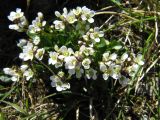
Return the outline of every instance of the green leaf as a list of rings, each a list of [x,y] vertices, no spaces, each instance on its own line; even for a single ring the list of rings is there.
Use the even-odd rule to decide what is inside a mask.
[[[109,45],[107,46],[107,50],[111,50],[115,49],[113,50],[117,49],[117,46],[119,46],[123,47],[123,45],[120,41],[116,40],[111,40]]]
[[[106,47],[106,40],[105,39],[101,39],[101,41],[100,42],[96,44],[96,48],[98,48],[98,49]]]
[[[27,111],[21,108],[21,107],[16,104],[9,102],[0,100],[0,102],[1,102],[5,103],[9,105],[21,113],[25,115],[29,114],[26,112]]]
[[[1,111],[0,114],[0,120],[5,120],[5,116]]]
[[[0,76],[0,80],[4,82],[10,82],[11,80],[11,78],[6,76]]]
[[[0,100],[3,100],[9,96],[13,91],[16,87],[15,85],[13,88],[12,86],[12,89],[6,93],[5,94],[3,98]]]
[[[151,33],[148,37],[145,43],[145,45],[143,49],[143,55],[147,53],[147,52],[151,46],[151,45],[154,40],[153,37],[154,39],[154,33]]]
[[[0,93],[0,98],[4,96],[4,94]]]
[[[2,85],[0,85],[0,89],[3,89],[5,87]]]

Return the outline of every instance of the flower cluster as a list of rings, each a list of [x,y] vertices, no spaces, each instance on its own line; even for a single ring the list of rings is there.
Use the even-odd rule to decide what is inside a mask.
[[[77,7],[77,8],[72,10],[68,12],[69,11],[65,8],[63,9],[63,13],[61,14],[60,12],[56,11],[55,14],[60,20],[55,20],[53,23],[55,27],[55,29],[59,30],[63,30],[65,29],[65,25],[66,23],[71,24],[75,23],[77,21],[86,21],[90,23],[93,23],[94,21],[93,17],[95,14],[95,12],[94,11],[89,9],[85,6],[84,7],[80,8],[82,7]]]
[[[25,18],[23,11],[22,13],[20,8],[18,8],[17,7],[16,12],[12,12],[14,11],[10,12],[10,16],[9,14],[8,19],[14,23],[14,24],[9,25],[9,28],[15,30],[20,31],[18,32],[23,32],[25,27],[28,25],[28,20],[27,22],[26,16]]]
[[[29,25],[28,31],[31,33],[36,33],[41,31],[46,24],[46,21],[43,21],[43,13],[39,12],[37,14],[37,18],[36,16],[35,20],[33,20],[31,25]]]
[[[41,37],[38,33],[42,31],[45,31],[44,26],[46,25],[46,21],[43,21],[43,15],[40,11],[35,20],[32,21],[32,25],[29,25],[27,32],[32,33],[29,40],[21,39],[17,45],[19,47],[22,49],[22,53],[19,54],[19,58],[25,63],[30,63],[37,59],[36,63],[43,64],[53,74],[50,77],[52,87],[56,87],[57,91],[65,90],[71,88],[68,80],[74,78],[79,79],[83,79],[87,80],[89,79],[96,80],[101,78],[105,80],[113,79],[115,80],[119,80],[119,82],[122,86],[126,86],[130,80],[130,78],[134,76],[138,70],[140,66],[144,64],[144,60],[141,54],[136,55],[131,52],[126,50],[125,47],[120,46],[116,47],[114,45],[114,50],[107,49],[109,44],[113,41],[107,42],[104,37],[105,37],[103,30],[102,31],[99,27],[91,28],[89,26],[85,26],[84,23],[90,24],[94,22],[93,15],[94,17],[95,12],[91,10],[84,6],[85,7],[78,7],[75,9],[69,11],[65,8],[63,9],[63,13],[56,11],[55,14],[59,20],[52,21],[54,25],[50,26],[55,33],[48,42],[52,44],[49,46],[44,46],[40,45]],[[12,81],[17,81],[21,78],[25,78],[27,80],[34,79],[34,74],[30,65],[23,64],[18,71],[10,68],[5,68],[4,73],[12,76]],[[71,26],[75,26],[73,29],[80,31],[81,35],[77,37],[79,38],[73,37],[74,39],[67,42],[62,45],[60,42],[61,39],[68,39],[61,37],[60,40],[54,37],[60,34],[60,36],[67,36],[66,34],[64,35],[65,31],[61,32],[61,31],[66,29],[66,26],[68,26],[72,24]],[[11,14],[9,19],[14,21],[16,19],[23,17],[23,13],[18,9],[17,13]],[[82,32],[81,25],[87,27]],[[104,44],[100,46],[102,46],[103,50],[96,46],[100,44]],[[124,52],[119,52],[122,48]],[[44,49],[48,47],[50,49]],[[45,60],[43,60],[45,54]],[[62,40],[63,42],[66,40]],[[72,29],[71,28],[66,30]]]
[[[116,53],[112,53],[112,54],[108,51],[103,54],[103,56],[102,60],[103,61],[99,62],[100,70],[103,74],[103,79],[106,80],[109,78],[110,75],[113,79],[119,79],[120,83],[124,86],[127,85],[128,81],[129,81],[129,77],[133,77],[138,70],[140,68],[138,67],[144,64],[144,63],[142,55],[140,54],[136,57],[135,57],[132,55],[129,56],[129,54],[125,52],[126,53],[124,53],[120,56],[119,57]],[[128,78],[126,77],[121,73],[126,72],[129,76]],[[131,60],[131,56],[132,58],[134,60]]]
[[[84,78],[91,79],[91,78],[96,79],[97,77],[96,75],[97,71],[92,68],[91,67],[91,57],[90,59],[89,55],[93,55],[94,51],[93,48],[85,47],[86,46],[81,46],[79,51],[75,51],[75,53],[72,48],[68,48],[65,46],[60,47],[60,49],[57,45],[55,48],[55,51],[50,51],[49,54],[48,64],[50,65],[54,65],[56,69],[59,68],[60,70],[64,67],[68,72],[69,77],[70,77],[74,75],[79,79],[80,78],[83,76]],[[62,80],[63,77],[60,77],[56,75],[55,74],[52,78],[51,76],[51,80],[59,83],[59,80]],[[67,74],[64,75],[67,76]]]
[[[34,38],[29,41],[28,41],[24,39],[20,39],[19,44],[18,42],[17,46],[21,47],[23,52],[19,54],[19,58],[23,60],[24,61],[32,60],[30,61],[32,61],[34,57],[38,59],[38,60],[42,60],[43,56],[45,52],[45,49],[43,48],[38,48],[37,44],[38,45],[40,41],[40,38],[37,36],[34,37]]]
[[[64,77],[64,72],[60,71],[59,71],[57,75],[54,75],[50,77],[51,82],[52,80],[51,85],[52,87],[56,87],[56,90],[59,91],[65,90],[70,88],[70,85],[71,84],[62,82],[62,78]]]
[[[20,73],[19,75],[17,71],[14,67],[14,69],[12,68],[4,68],[3,70],[5,74],[11,76],[11,80],[14,81],[18,81],[20,77]]]
[[[92,28],[85,34],[87,35],[83,35],[83,39],[87,42],[89,42],[91,40],[92,43],[95,43],[100,42],[100,38],[104,37],[104,32],[103,31],[99,31],[99,28],[97,27],[96,26],[93,30]]]
[[[23,79],[30,80],[32,77],[33,79],[34,73],[31,68],[28,68],[30,67],[26,64],[24,64],[19,67],[21,68],[13,68],[15,67],[11,68],[5,68],[3,69],[4,73],[10,76],[11,76],[11,80],[14,81],[20,81],[18,80]]]

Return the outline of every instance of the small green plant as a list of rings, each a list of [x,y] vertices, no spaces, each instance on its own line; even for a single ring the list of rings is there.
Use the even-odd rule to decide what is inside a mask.
[[[77,7],[76,9],[68,10],[64,8],[62,13],[56,11],[55,14],[56,18],[52,22],[48,22],[43,19],[43,14],[39,11],[35,20],[33,20],[31,26],[19,7],[15,12],[13,10],[7,18],[14,23],[8,27],[19,32],[25,32],[29,38],[24,39],[20,39],[17,45],[22,51],[19,55],[19,57],[23,63],[19,66],[15,66],[4,68],[3,70],[9,80],[13,81],[16,85],[20,85],[24,87],[24,82],[31,90],[33,84],[35,84],[42,80],[50,83],[50,86],[56,89],[56,93],[44,97],[42,101],[47,98],[60,94],[64,95],[64,99],[68,100],[66,105],[61,106],[66,109],[59,111],[65,114],[59,118],[65,118],[71,110],[76,109],[76,116],[77,120],[81,114],[81,111],[88,111],[84,113],[92,120],[96,119],[99,115],[101,111],[100,106],[103,110],[103,115],[102,119],[108,119],[116,107],[119,107],[118,115],[115,119],[124,119],[124,111],[127,109],[125,105],[119,106],[120,103],[128,101],[132,105],[132,97],[128,97],[133,87],[137,90],[139,86],[139,81],[143,78],[146,73],[144,70],[146,60],[144,58],[147,52],[146,46],[148,47],[153,34],[151,33],[147,40],[148,42],[143,50],[142,46],[137,49],[133,47],[137,43],[131,44],[130,42],[129,35],[132,32],[130,28],[123,29],[126,38],[118,38],[111,34],[113,30],[127,24],[133,25],[136,29],[137,25],[149,20],[153,20],[156,18],[149,18],[148,16],[144,19],[139,20],[139,14],[131,14],[131,16],[127,15],[128,10],[124,9],[123,13],[109,12],[104,11],[98,12],[91,10],[85,6],[83,7]],[[94,16],[99,15],[100,14],[117,14],[127,18],[113,25],[111,25],[106,28],[102,26],[100,27],[95,26],[95,21]],[[23,112],[23,116],[29,116],[27,119],[31,118],[37,115],[36,113],[27,113],[28,103],[26,99],[26,109],[21,109],[18,105],[20,112]],[[45,119],[45,112],[38,116],[41,119]],[[125,88],[125,94],[117,93],[119,91]],[[15,108],[15,105],[11,104],[2,100],[1,102],[11,105]],[[116,101],[116,104],[113,105],[111,101]],[[99,109],[98,114],[96,109]],[[74,98],[75,95],[78,98]],[[129,44],[126,43],[128,40]],[[146,29],[148,29],[145,25]]]
[[[65,90],[70,88],[69,80],[73,78],[80,79],[90,80],[94,81],[100,78],[106,80],[119,80],[122,85],[127,85],[132,77],[136,74],[140,66],[144,64],[143,58],[141,54],[135,54],[127,49],[125,45],[120,41],[111,40],[111,41],[105,39],[105,35],[103,31],[98,27],[93,27],[92,23],[94,22],[93,16],[95,15],[95,12],[85,7],[76,7],[78,8],[69,11],[64,7],[62,15],[56,10],[55,14],[58,20],[54,20],[52,25],[50,25],[43,21],[43,14],[39,12],[35,20],[32,21],[32,25],[27,26],[27,21],[23,14],[24,14],[21,9],[17,8],[16,12],[11,12],[8,18],[16,24],[14,24],[9,26],[9,28],[19,31],[26,31],[29,40],[21,39],[17,45],[22,49],[22,53],[19,54],[19,58],[23,61],[21,67],[4,68],[5,74],[12,76],[11,79],[12,81],[27,80],[36,81],[39,76],[38,69],[35,65],[42,65],[46,68],[44,70],[42,66],[41,72],[47,69],[52,74],[53,74],[50,78],[52,82],[51,85],[59,91]],[[124,71],[130,76],[126,76],[122,74]],[[49,76],[48,72],[45,73]]]

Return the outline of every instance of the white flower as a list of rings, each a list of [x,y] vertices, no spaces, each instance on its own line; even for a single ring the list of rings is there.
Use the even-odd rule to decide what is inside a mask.
[[[61,91],[65,90],[70,89],[70,84],[68,83],[64,83],[61,85],[57,85],[56,89],[57,91]]]
[[[125,53],[121,56],[121,60],[124,61],[128,58],[128,54],[126,53]]]
[[[77,59],[73,56],[69,56],[64,59],[65,63],[65,68],[68,69],[75,69],[77,63]]]
[[[110,74],[104,73],[103,75],[103,79],[106,80],[108,79],[109,75]]]
[[[61,81],[60,77],[59,77],[55,75],[51,76],[50,75],[50,80],[52,80],[51,86],[54,87],[56,87],[56,83],[58,82],[62,82]]]
[[[110,54],[109,52],[105,52],[103,55],[103,59],[102,57],[103,61],[108,62],[110,63],[109,64],[110,64],[111,61],[109,62],[110,59],[111,60],[113,61],[116,60],[117,56],[117,54],[115,53]]]
[[[80,66],[76,66],[76,78],[81,78],[83,73],[84,73],[84,71]]]
[[[121,66],[119,65],[117,65],[113,63],[108,66],[110,67],[107,67],[103,64],[105,63],[100,63],[100,67],[102,68],[100,68],[103,73],[104,71],[103,75],[103,79],[106,80],[107,80],[110,75],[113,79],[119,79],[121,76],[120,72],[121,68]]]
[[[22,17],[23,17],[24,13],[20,11],[22,10],[19,8],[18,9],[17,7],[16,12],[12,12],[14,11],[10,12],[10,15],[8,17],[9,20],[12,21],[13,21]]]
[[[95,51],[94,50],[94,49],[90,47],[85,47],[83,44],[80,48],[80,50],[79,50],[81,53],[82,55],[82,53],[87,56],[92,55],[93,55]]]
[[[61,78],[55,75],[54,75],[50,77],[50,80],[52,80],[51,85],[52,87],[56,87],[57,92],[58,91],[62,91],[70,88],[70,84],[68,83],[63,83],[61,80]]]
[[[92,68],[91,68],[87,70],[86,71],[85,76],[86,74],[87,79],[91,79],[92,78],[94,80],[98,79],[97,78],[97,71]]]
[[[45,52],[45,49],[43,48],[39,49],[36,51],[35,57],[39,60],[42,60],[43,56]]]
[[[48,63],[54,65],[58,62],[58,57],[59,53],[55,52],[49,52],[50,59],[49,57]]]
[[[84,35],[82,36],[85,41],[89,41],[89,36],[88,35]]]
[[[27,44],[27,40],[24,39],[20,39],[18,44],[17,45],[18,47],[22,47],[26,45]]]
[[[11,68],[3,68],[3,72],[8,75],[11,75],[12,76],[16,74],[16,72]]]
[[[36,33],[41,31],[46,24],[46,21],[43,21],[43,14],[40,12],[37,13],[37,18],[36,16],[35,20],[33,20],[31,25],[29,25],[28,31],[31,33]]]
[[[121,66],[119,65],[113,65],[115,64],[111,65],[109,69],[111,70],[110,76],[115,79],[119,79],[121,76],[120,72],[121,68]]]
[[[34,54],[34,48],[33,44],[28,42],[26,46],[23,47],[23,53],[21,53],[19,54],[19,58],[25,61],[30,60],[32,60],[34,56],[33,52]]]
[[[64,77],[65,73],[63,71],[59,71],[57,75],[61,78]]]
[[[103,31],[99,31],[99,28],[97,27],[95,27],[93,33],[90,33],[90,38],[94,40],[96,42],[100,42],[100,38],[104,36],[104,32]],[[90,31],[92,31],[91,29]]]
[[[65,25],[64,25],[63,21],[56,20],[53,22],[55,25],[55,29],[60,30],[64,30],[65,29]]]
[[[89,69],[90,68],[91,60],[89,58],[85,58],[82,62],[82,64],[85,69]]]
[[[102,75],[104,80],[107,80],[110,75],[111,77],[112,72],[113,74],[113,69],[110,65],[106,70],[105,68],[103,75]]]
[[[68,12],[66,8],[63,8],[63,14],[59,14],[61,13],[57,11],[55,11],[55,15],[62,20],[65,21],[66,15],[67,17]]]
[[[73,9],[73,13],[77,16],[79,16],[82,12],[82,8],[80,7],[75,8],[77,9]]]
[[[96,14],[94,13],[96,12],[92,11],[85,6],[83,7],[82,8],[82,13],[81,18],[83,21],[87,21],[86,20],[90,23],[93,23],[94,21],[94,19],[92,17]]]
[[[69,69],[68,72],[71,76],[75,74],[76,74],[76,78],[81,78],[83,73],[84,73],[84,71],[81,67],[81,64],[78,65],[74,68],[76,69]]]
[[[25,17],[23,21],[19,21],[19,23],[15,24],[13,24],[9,25],[9,29],[15,30],[19,32],[22,32],[26,30],[24,29],[28,24],[27,19],[26,21]],[[24,22],[24,20],[25,20],[25,21]]]
[[[29,70],[24,71],[23,75],[26,77],[26,80],[30,80],[33,76],[34,74],[32,70],[31,69],[27,69]]]
[[[66,21],[71,24],[72,24],[77,21],[77,20],[73,12],[70,12],[66,17]]]
[[[102,62],[99,63],[100,67],[100,71],[105,72],[107,69],[106,65]]]
[[[127,69],[126,69],[130,76],[134,76],[138,70],[140,66],[138,64],[134,63],[133,65],[127,67]]]
[[[136,58],[133,60],[140,65],[144,65],[143,56],[140,54],[138,54]]]
[[[132,71],[137,71],[139,69],[139,65],[137,64],[133,64],[132,67]]]
[[[75,53],[73,52],[72,48],[67,48],[66,46],[62,46],[58,51],[59,54],[60,52],[61,56],[60,54],[58,58],[62,60],[66,57],[71,55]]]
[[[10,75],[11,76],[11,80],[14,81],[19,81],[20,76],[19,73],[17,73],[14,69],[10,68],[4,68],[3,70],[5,74]]]
[[[26,29],[24,29],[28,24],[28,22],[26,18],[25,17],[23,11],[22,13],[20,8],[18,8],[17,7],[16,12],[12,12],[14,11],[10,12],[10,15],[8,17],[9,20],[15,23],[16,24],[13,24],[9,25],[9,29],[12,29],[17,31],[22,32]]]
[[[39,36],[35,36],[33,39],[33,43],[36,45],[38,45],[40,41],[40,37]]]

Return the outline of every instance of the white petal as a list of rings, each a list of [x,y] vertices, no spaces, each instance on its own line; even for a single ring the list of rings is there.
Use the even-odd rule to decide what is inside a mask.
[[[19,13],[21,13],[21,9],[20,8],[16,8],[16,12]]]
[[[104,32],[102,31],[100,31],[98,35],[100,36],[98,37],[103,37],[104,36]]]
[[[120,45],[118,45],[113,48],[117,50],[118,50],[122,48],[122,46]]]
[[[21,67],[20,67],[22,72],[24,72],[28,67],[28,65],[21,65]]]
[[[58,18],[59,17],[61,16],[60,12],[56,11],[55,10],[55,14]]]
[[[141,60],[137,63],[140,65],[144,65],[144,61]]]
[[[112,72],[111,77],[115,79],[119,79],[120,78],[120,74],[114,73],[113,74]]]
[[[42,12],[38,12],[37,14],[39,18],[43,18],[43,13]]]
[[[103,79],[106,80],[108,79],[109,75],[106,73],[103,74]]]
[[[100,38],[95,38],[95,40],[94,38],[95,42],[100,42]]]
[[[81,19],[84,21],[87,20],[86,16],[85,15],[81,15]]]
[[[74,75],[75,73],[75,69],[69,69],[68,72],[70,75]]]
[[[106,71],[107,68],[105,64],[101,62],[100,65],[100,69],[102,72]]]
[[[18,30],[19,28],[20,27],[16,24],[11,24],[13,25],[9,25],[9,29]]]
[[[51,85],[52,87],[56,87],[56,84],[54,80],[52,80]]]
[[[59,91],[63,91],[64,89],[64,88],[60,86],[56,86],[56,90]]]
[[[88,21],[89,23],[93,23],[94,21],[94,19],[93,18],[89,18]]]
[[[19,80],[17,76],[14,76],[10,78],[12,79],[10,80],[14,81],[18,81]]]
[[[58,61],[58,62],[55,63],[55,68],[58,68],[63,66],[63,63]]]
[[[116,53],[112,53],[109,57],[111,60],[115,60],[117,58],[117,54]]]
[[[128,58],[128,54],[126,53],[125,53],[121,56],[121,60],[124,61]]]

